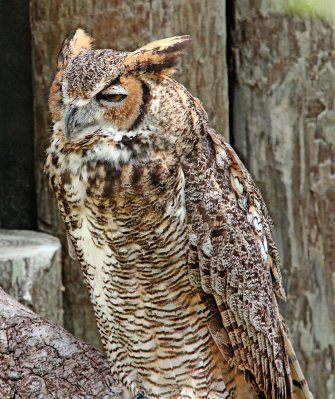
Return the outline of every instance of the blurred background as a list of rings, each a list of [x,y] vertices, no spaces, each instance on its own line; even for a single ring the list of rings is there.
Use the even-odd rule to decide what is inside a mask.
[[[51,121],[47,101],[58,52],[66,34],[78,27],[86,29],[95,39],[95,47],[123,50],[133,50],[154,39],[181,34],[191,34],[194,43],[185,53],[177,79],[202,101],[215,128],[226,136],[250,171],[261,190],[275,224],[275,235],[282,261],[282,269],[288,301],[280,304],[289,326],[295,349],[311,388],[317,398],[335,399],[335,118],[335,3],[331,0],[103,0],[10,0],[0,0],[1,35],[0,162],[0,286],[36,311],[58,323],[75,335],[96,346],[101,347],[91,307],[78,264],[69,258],[63,226],[43,172],[45,152],[50,136]],[[49,233],[53,238],[37,232]]]

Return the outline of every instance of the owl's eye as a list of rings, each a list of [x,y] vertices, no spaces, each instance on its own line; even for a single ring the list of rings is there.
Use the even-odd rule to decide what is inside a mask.
[[[126,94],[116,93],[101,93],[97,95],[98,99],[99,100],[103,100],[109,102],[120,102],[126,98],[127,96]]]

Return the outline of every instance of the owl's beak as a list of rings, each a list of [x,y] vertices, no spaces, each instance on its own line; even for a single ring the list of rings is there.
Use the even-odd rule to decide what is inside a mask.
[[[75,129],[75,114],[77,110],[77,107],[72,104],[71,104],[65,117],[65,131],[66,137],[70,142],[71,134],[72,133],[73,133]]]

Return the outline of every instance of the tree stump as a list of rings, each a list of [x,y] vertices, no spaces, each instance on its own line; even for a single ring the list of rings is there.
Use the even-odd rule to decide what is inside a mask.
[[[61,272],[61,248],[60,241],[56,238],[44,233],[22,230],[0,230],[0,274],[1,278],[0,283],[4,290],[19,301],[27,306],[37,313],[60,325],[63,325],[62,289]]]

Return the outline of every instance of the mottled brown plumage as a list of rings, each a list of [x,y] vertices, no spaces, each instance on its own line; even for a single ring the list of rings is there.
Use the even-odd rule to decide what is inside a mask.
[[[127,398],[141,391],[151,399],[180,398],[312,398],[298,364],[277,304],[277,298],[284,297],[277,251],[271,236],[271,222],[259,190],[231,147],[210,126],[200,102],[171,77],[181,50],[191,41],[188,36],[175,37],[151,43],[131,53],[91,49],[91,39],[81,29],[67,36],[60,53],[57,72],[50,92],[50,107],[55,124],[46,164],[46,170],[69,236],[70,246],[80,262],[94,307],[101,337],[111,364],[112,374],[125,386]]]

